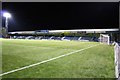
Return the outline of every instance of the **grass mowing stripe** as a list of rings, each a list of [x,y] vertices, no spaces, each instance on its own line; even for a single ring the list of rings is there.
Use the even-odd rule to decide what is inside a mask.
[[[29,68],[34,66],[38,66],[37,65],[45,63],[56,59],[70,55],[78,52],[83,51],[90,48],[100,45],[101,44],[97,44],[97,45],[90,46],[86,48],[81,49],[76,51],[71,52],[67,54],[66,54],[56,57],[46,60],[33,64],[20,68],[10,71],[0,74],[0,76],[1,76],[12,73],[18,71]]]
[[[38,46],[34,46],[26,45],[14,44],[7,44],[9,43],[3,45],[11,45],[15,46],[26,47],[37,48],[50,49],[57,49],[54,47],[50,47]],[[65,51],[67,49],[68,51],[68,48],[64,48]],[[61,49],[62,49],[62,48],[61,47]],[[70,50],[71,50],[71,49],[70,48]]]
[[[24,47],[28,47],[39,48],[51,49],[55,49],[56,48],[48,47],[35,46],[24,45],[16,44],[8,44],[6,45],[11,45]]]

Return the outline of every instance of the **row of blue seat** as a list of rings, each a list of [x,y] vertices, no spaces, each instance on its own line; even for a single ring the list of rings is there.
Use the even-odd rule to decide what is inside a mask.
[[[74,40],[87,41],[98,41],[98,38],[94,37],[86,37],[84,36],[80,37],[74,36],[76,37],[71,36],[59,37],[51,36],[53,37],[49,36],[45,36],[47,37],[41,36],[36,37],[34,36],[15,36],[10,38],[19,39],[39,39],[37,40],[45,39],[58,40]]]

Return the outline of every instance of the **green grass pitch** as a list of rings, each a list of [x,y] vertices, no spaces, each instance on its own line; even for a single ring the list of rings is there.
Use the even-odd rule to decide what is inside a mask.
[[[86,50],[75,53],[58,59],[45,63],[29,68],[19,71],[8,74],[1,76],[4,78],[115,78],[114,63],[114,53],[113,46],[110,46],[103,44],[98,45],[98,46],[90,48]],[[90,46],[99,44],[98,42],[86,42],[74,41],[70,41],[44,40],[21,40],[15,39],[17,40],[11,39],[0,39],[1,42],[2,40],[2,73],[3,73],[16,69],[33,64],[39,62],[49,59],[75,51],[86,48]]]

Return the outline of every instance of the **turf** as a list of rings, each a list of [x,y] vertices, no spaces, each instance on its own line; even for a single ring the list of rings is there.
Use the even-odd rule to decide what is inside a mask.
[[[100,45],[80,52],[54,60],[43,64],[39,65],[26,69],[12,73],[2,76],[4,78],[96,78],[113,78],[115,77],[114,66],[114,55],[113,46],[103,45],[105,44],[100,44]],[[94,42],[86,42],[72,41],[68,41],[40,40],[24,40],[4,39],[0,39],[2,42],[2,69],[3,73],[9,71],[19,68],[35,63],[49,59],[71,52],[85,48],[86,48],[93,45],[99,44],[100,43]]]

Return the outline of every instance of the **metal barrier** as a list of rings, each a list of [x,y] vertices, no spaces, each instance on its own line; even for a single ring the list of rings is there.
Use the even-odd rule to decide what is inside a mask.
[[[120,77],[120,44],[116,43],[114,47],[115,57],[114,55],[115,59],[115,74],[116,78],[120,78],[119,75]]]

